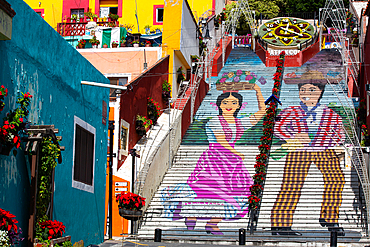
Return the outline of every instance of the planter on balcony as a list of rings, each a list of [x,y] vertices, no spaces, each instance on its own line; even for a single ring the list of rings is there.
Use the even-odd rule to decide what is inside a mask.
[[[128,210],[120,208],[119,211],[120,216],[128,220],[136,221],[142,217],[142,212],[143,214],[142,210]]]

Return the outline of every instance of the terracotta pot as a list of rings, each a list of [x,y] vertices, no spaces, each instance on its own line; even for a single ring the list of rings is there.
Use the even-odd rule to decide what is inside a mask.
[[[108,48],[108,46],[109,45],[105,44],[104,43],[103,48]]]
[[[143,213],[142,210],[128,210],[120,208],[119,207],[119,212],[120,216],[128,220],[136,221],[141,218]]]
[[[113,45],[112,43],[112,48],[117,48],[118,46],[118,44],[114,43]]]
[[[85,45],[81,44],[78,44],[78,48],[81,49],[85,48]]]
[[[126,43],[120,43],[120,47],[126,47]]]
[[[146,44],[145,47],[151,47],[151,45],[150,44]]]

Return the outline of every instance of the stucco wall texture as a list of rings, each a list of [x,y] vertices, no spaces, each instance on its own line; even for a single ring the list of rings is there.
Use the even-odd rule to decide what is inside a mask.
[[[8,0],[17,15],[13,19],[13,35],[10,41],[0,41],[0,83],[9,89],[9,95],[5,101],[6,105],[4,111],[0,113],[0,119],[8,112],[16,107],[15,101],[20,92],[30,92],[33,96],[30,107],[29,121],[33,124],[54,124],[59,131],[57,135],[62,136],[61,146],[66,148],[62,152],[63,162],[57,165],[55,172],[55,186],[53,219],[63,222],[66,227],[66,235],[71,235],[72,243],[81,240],[85,241],[85,245],[103,242],[104,215],[105,179],[107,140],[107,125],[102,124],[103,101],[109,102],[109,90],[90,86],[81,85],[81,80],[109,83],[109,81],[58,34],[22,0]],[[16,157],[0,155],[0,207],[15,214],[24,233],[23,237],[27,238],[29,210],[30,176],[29,164],[23,151],[19,150]],[[74,115],[96,128],[95,153],[94,188],[93,194],[72,187]],[[23,241],[21,246],[26,246],[28,241]]]

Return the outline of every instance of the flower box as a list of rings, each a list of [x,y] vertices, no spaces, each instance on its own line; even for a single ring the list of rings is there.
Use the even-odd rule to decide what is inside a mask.
[[[40,241],[36,238],[34,243],[33,246],[36,247],[52,247],[56,246],[57,243],[60,247],[62,245],[60,244],[67,241],[71,241],[71,236],[64,236],[66,237],[62,237],[53,239],[50,240],[50,245],[46,245],[48,244],[41,242],[37,242]]]
[[[130,210],[119,208],[119,212],[120,216],[128,220],[136,221],[141,218],[143,213],[142,210]]]

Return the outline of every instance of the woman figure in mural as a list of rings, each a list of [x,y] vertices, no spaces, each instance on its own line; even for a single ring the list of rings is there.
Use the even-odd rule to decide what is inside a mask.
[[[216,104],[219,111],[219,115],[211,119],[206,125],[206,131],[209,143],[209,147],[200,157],[195,168],[187,182],[196,195],[193,201],[182,206],[182,211],[181,215],[186,218],[185,222],[188,229],[191,230],[195,227],[197,220],[208,220],[205,228],[208,234],[223,235],[217,225],[221,220],[236,220],[244,217],[248,210],[247,198],[250,194],[249,188],[254,183],[243,162],[244,155],[235,149],[235,142],[241,138],[245,130],[257,124],[264,115],[265,109],[264,99],[259,86],[254,84],[253,88],[256,92],[259,110],[250,117],[236,118],[242,106],[243,97],[237,92],[225,92],[218,96]],[[208,208],[211,205],[215,205],[214,213],[207,212],[206,216],[195,209],[204,203],[206,198]],[[192,213],[186,214],[184,209],[193,209]]]
[[[339,210],[342,200],[342,192],[345,181],[343,172],[340,165],[340,158],[333,149],[328,149],[343,143],[341,142],[344,137],[342,122],[342,118],[335,112],[326,106],[319,103],[323,95],[327,79],[318,71],[308,71],[299,78],[286,78],[284,82],[290,84],[294,83],[298,84],[300,104],[299,106],[291,106],[281,111],[277,118],[274,131],[275,136],[287,142],[281,146],[288,151],[285,163],[283,179],[280,191],[271,212],[271,229],[273,235],[301,235],[301,233],[292,230],[293,218],[295,210],[300,198],[302,188],[306,177],[312,163],[315,164],[322,174],[324,183],[324,190],[320,216],[319,221],[322,227],[338,227],[339,232],[338,235],[344,235],[343,228],[339,228],[338,222]],[[334,80],[331,82],[338,82]]]

